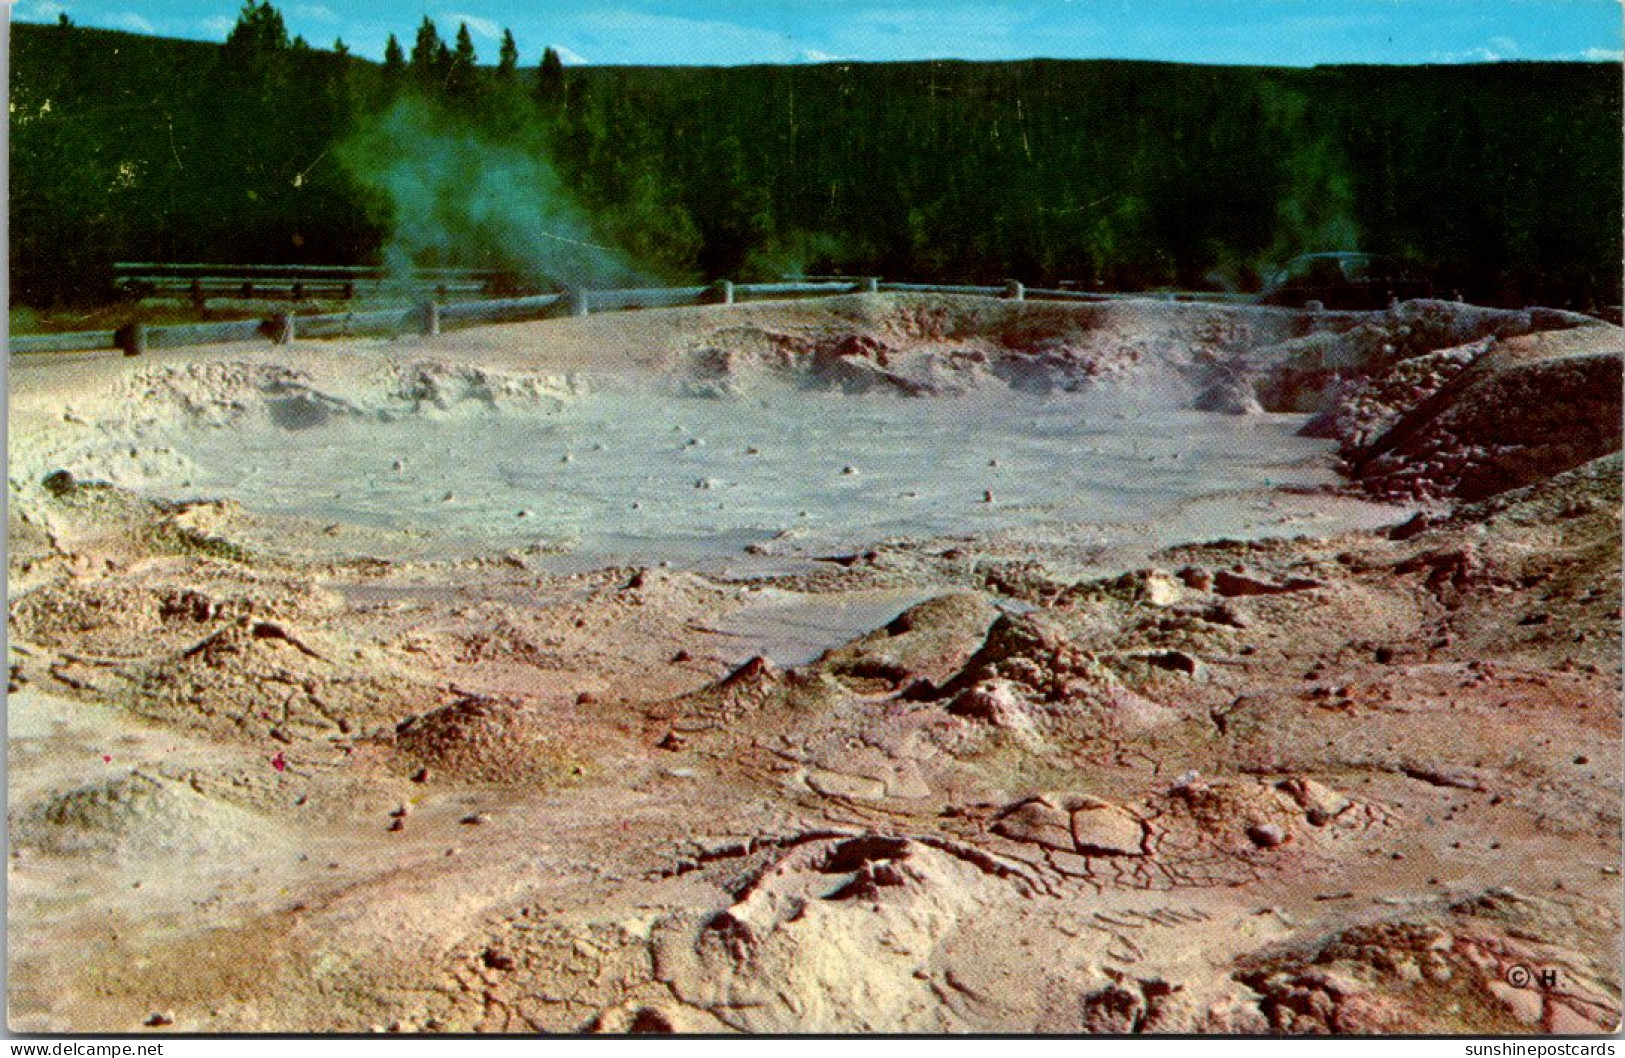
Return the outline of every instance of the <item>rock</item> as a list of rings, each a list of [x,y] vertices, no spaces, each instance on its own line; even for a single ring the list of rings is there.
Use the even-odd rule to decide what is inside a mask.
[[[1432,527],[1433,521],[1427,513],[1419,512],[1405,522],[1390,528],[1387,533],[1389,540],[1400,541],[1407,540],[1424,532]]]
[[[1214,589],[1219,595],[1227,597],[1279,594],[1305,590],[1322,586],[1321,582],[1306,578],[1292,578],[1283,583],[1273,583],[1228,570],[1219,570],[1214,576]]]
[[[1250,381],[1239,379],[1223,381],[1211,386],[1197,394],[1191,405],[1195,410],[1235,415],[1253,415],[1262,414],[1264,410]]]
[[[1161,571],[1153,570],[1147,573],[1144,580],[1145,598],[1153,605],[1163,607],[1176,603],[1181,598],[1181,592],[1177,582],[1171,577]]]
[[[1042,796],[1018,803],[992,825],[993,832],[1011,839],[1068,852],[1073,851],[1075,846],[1071,815]]]
[[[45,476],[41,481],[41,486],[54,497],[61,497],[74,491],[77,483],[73,474],[65,469],[59,469]]]
[[[1343,794],[1314,780],[1296,777],[1285,780],[1277,786],[1305,811],[1307,821],[1316,826],[1324,826],[1351,806],[1353,802]]]
[[[1214,581],[1213,575],[1209,571],[1195,567],[1185,567],[1179,571],[1178,577],[1189,588],[1199,591],[1207,591],[1212,588]]]
[[[148,1027],[165,1027],[173,1025],[175,1021],[174,1013],[167,1011],[155,1011],[142,1023]]]
[[[997,728],[1015,728],[1031,726],[1025,714],[1021,697],[1011,681],[1004,679],[989,679],[962,692],[951,701],[947,710],[950,714],[986,722]]]
[[[499,948],[489,947],[482,952],[481,961],[485,967],[501,971],[510,971],[516,968],[517,964],[513,957]]]
[[[1155,667],[1196,676],[1205,668],[1200,660],[1184,651],[1174,650],[1168,650],[1151,653],[1145,656],[1148,663]]]
[[[1282,827],[1274,823],[1252,823],[1247,828],[1247,836],[1255,845],[1261,848],[1275,848],[1284,844],[1288,839],[1288,835]]]
[[[1084,997],[1081,1004],[1083,1030],[1092,1035],[1130,1035],[1145,1020],[1146,1004],[1141,993],[1117,983]]]

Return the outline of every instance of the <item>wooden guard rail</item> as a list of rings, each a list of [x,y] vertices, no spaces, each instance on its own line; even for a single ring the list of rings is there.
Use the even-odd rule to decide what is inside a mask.
[[[882,292],[918,292],[1006,298],[1094,302],[1138,298],[1229,301],[1243,298],[1203,294],[1106,294],[1067,290],[1029,289],[1014,280],[998,286],[946,285],[883,282],[874,278],[840,278],[745,284],[724,281],[703,286],[576,291],[442,304],[432,298],[412,307],[310,315],[279,312],[259,320],[149,326],[134,322],[116,330],[14,336],[8,342],[11,353],[29,354],[120,349],[128,356],[154,349],[266,339],[282,345],[297,339],[439,333],[442,329],[534,320],[562,314],[581,316],[594,312],[704,304],[734,304],[737,300]],[[235,274],[279,273],[281,282],[292,266],[237,266]],[[303,266],[308,273],[353,273],[366,270]],[[214,266],[171,265],[146,267],[181,270]]]

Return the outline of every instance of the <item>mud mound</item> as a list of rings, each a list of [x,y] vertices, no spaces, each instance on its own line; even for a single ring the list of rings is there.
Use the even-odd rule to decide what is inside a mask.
[[[791,332],[753,326],[720,329],[692,342],[677,358],[676,373],[685,392],[713,396],[736,395],[769,378],[813,388],[853,393],[884,391],[916,396],[958,394],[993,384],[1024,392],[1078,391],[1116,382],[1157,389],[1182,406],[1238,414],[1269,412],[1334,412],[1341,401],[1361,405],[1340,428],[1325,421],[1315,429],[1370,430],[1386,399],[1412,396],[1453,358],[1411,366],[1381,394],[1356,393],[1360,382],[1407,361],[1480,342],[1595,324],[1585,317],[1548,310],[1508,311],[1433,301],[1410,301],[1386,312],[1308,314],[1251,307],[1186,305],[1130,301],[1099,305],[1024,303],[898,295],[832,305],[822,325]],[[1483,347],[1453,356],[1471,360]]]
[[[362,731],[378,723],[392,723],[418,708],[431,691],[395,673],[383,658],[358,653],[327,637],[284,622],[250,619],[236,622],[204,636],[178,654],[144,659],[119,670],[129,686],[119,697],[140,713],[210,729],[268,736],[284,742],[297,737],[322,737]]]
[[[1470,344],[1408,358],[1361,384],[1353,384],[1335,398],[1333,409],[1318,416],[1301,430],[1305,435],[1337,439],[1350,451],[1361,449],[1399,422],[1405,413],[1436,394],[1449,382],[1491,348],[1493,343],[1489,338]]]
[[[852,394],[887,392],[910,396],[962,393],[988,380],[984,367],[989,358],[984,349],[952,347],[940,344],[926,348],[896,344],[862,332],[836,337],[793,336],[757,328],[728,328],[688,351],[679,366],[683,392],[698,396],[734,396],[748,391],[752,385],[768,380],[788,382],[808,388]]]
[[[929,600],[908,609],[886,625],[843,646],[826,652],[815,664],[857,690],[898,689],[922,680],[931,685],[941,684],[960,670],[986,638],[987,629],[999,612],[981,595],[957,594]]]
[[[419,414],[431,409],[444,413],[466,408],[492,411],[508,408],[554,407],[585,392],[586,381],[574,375],[535,375],[497,371],[476,365],[427,360],[393,368],[381,395],[380,410],[385,414]]]
[[[984,644],[935,697],[946,702],[948,713],[1013,731],[1080,741],[1151,730],[1178,720],[1178,712],[1128,689],[1095,655],[1074,645],[1065,629],[1041,615],[1000,616],[989,630]]]
[[[1485,522],[1523,527],[1540,526],[1597,515],[1618,517],[1622,501],[1622,478],[1625,474],[1625,459],[1618,451],[1524,487],[1509,490],[1477,502],[1462,505],[1453,512],[1448,524],[1463,525]]]
[[[545,716],[516,699],[469,696],[457,702],[405,720],[395,727],[394,747],[410,767],[427,767],[434,774],[462,781],[535,786],[557,786],[583,774],[583,762],[562,739],[553,734]]]
[[[1575,932],[1590,932],[1570,908],[1503,890],[1495,890],[1447,908],[1348,929],[1311,948],[1245,960],[1233,977],[1257,994],[1256,1011],[1226,1027],[1231,1031],[1306,1034],[1461,1033],[1515,1035],[1542,1033],[1591,1035],[1616,1031],[1621,1016],[1618,989],[1607,983],[1613,970],[1597,966],[1568,947]],[[1550,974],[1549,984],[1536,973]]]
[[[55,854],[128,852],[141,855],[216,855],[259,843],[263,829],[252,812],[217,801],[173,779],[137,771],[130,775],[54,794],[14,817],[13,838],[20,845]]]
[[[1255,381],[1260,401],[1267,410],[1320,413],[1304,430],[1306,435],[1351,438],[1363,432],[1370,436],[1383,419],[1413,406],[1497,341],[1538,332],[1553,332],[1596,324],[1587,317],[1542,308],[1519,311],[1483,308],[1448,302],[1422,300],[1407,302],[1383,313],[1342,314],[1358,322],[1325,328],[1317,318],[1315,332],[1247,352],[1241,359],[1244,374]]]
[[[114,657],[142,656],[182,641],[195,643],[201,630],[254,620],[305,621],[334,616],[343,608],[340,596],[307,582],[251,574],[239,566],[199,559],[155,578],[108,577],[51,584],[17,598],[10,607],[13,633],[27,641],[94,655]]]
[[[582,383],[572,377],[505,372],[476,365],[430,360],[376,367],[361,365],[342,371],[326,370],[320,378],[308,371],[264,363],[213,360],[166,364],[137,371],[118,387],[98,419],[102,425],[140,431],[177,425],[218,428],[257,425],[296,431],[317,427],[335,419],[384,419],[430,412],[489,411],[503,407],[554,406],[578,392]]]
[[[1447,495],[1473,500],[1550,477],[1620,448],[1622,352],[1614,350],[1526,359],[1515,355],[1489,355],[1432,397],[1421,402],[1353,458],[1353,472],[1367,490],[1385,497],[1423,497]],[[1617,345],[1617,332],[1603,336]]]
[[[842,839],[824,838],[800,844],[755,875],[725,910],[692,924],[678,923],[656,937],[659,973],[682,1003],[708,1010],[735,1030],[753,1032],[941,1031],[950,1025],[937,997],[943,972],[934,953],[983,908],[1009,896],[1013,882],[992,858],[950,845],[867,833]]]

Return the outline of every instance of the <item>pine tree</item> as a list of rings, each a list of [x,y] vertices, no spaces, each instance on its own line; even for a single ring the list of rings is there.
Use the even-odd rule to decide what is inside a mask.
[[[390,34],[386,42],[382,69],[385,79],[391,82],[398,82],[405,69],[405,56],[403,50],[394,34]]]
[[[448,74],[451,69],[453,61],[453,55],[449,46],[442,40],[438,44],[435,50],[432,62],[429,81],[431,87],[443,90],[446,84]]]
[[[239,89],[266,102],[283,90],[289,74],[289,56],[293,48],[281,14],[268,2],[245,0],[238,19],[219,54],[218,69]]]
[[[410,59],[410,68],[415,81],[426,87],[436,85],[440,80],[438,75],[442,60],[442,54],[449,54],[432,19],[425,16],[417,32]]]
[[[224,50],[227,55],[236,58],[249,58],[267,55],[290,48],[290,42],[282,15],[267,1],[245,0],[237,21],[227,38]]]
[[[336,37],[332,49],[335,54],[342,57],[346,57],[350,54],[350,50],[347,44],[343,41],[342,37]]]
[[[505,82],[511,82],[516,74],[519,56],[516,42],[510,29],[505,28],[500,48],[497,72],[499,79]]]
[[[545,103],[556,103],[562,99],[564,92],[564,77],[562,61],[558,53],[552,46],[545,48],[543,57],[538,68],[537,91],[538,98]]]
[[[457,34],[455,48],[446,65],[443,82],[447,94],[456,97],[464,97],[471,94],[475,86],[477,55],[467,23],[461,23]]]

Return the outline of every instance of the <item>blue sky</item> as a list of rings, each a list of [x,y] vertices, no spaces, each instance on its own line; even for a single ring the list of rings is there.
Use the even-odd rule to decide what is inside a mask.
[[[408,45],[421,17],[432,16],[448,38],[467,21],[483,62],[494,62],[502,27],[513,29],[526,65],[534,63],[545,46],[556,46],[568,61],[601,64],[732,64],[904,59],[1125,58],[1228,64],[1312,65],[1320,63],[1457,63],[1514,59],[1621,60],[1621,0],[996,0],[974,3],[957,0],[393,0],[285,0],[277,4],[293,32],[324,48],[340,35],[357,53],[378,59],[390,31]],[[63,10],[79,24],[221,41],[235,20],[239,0],[14,0],[14,20],[54,21]]]

